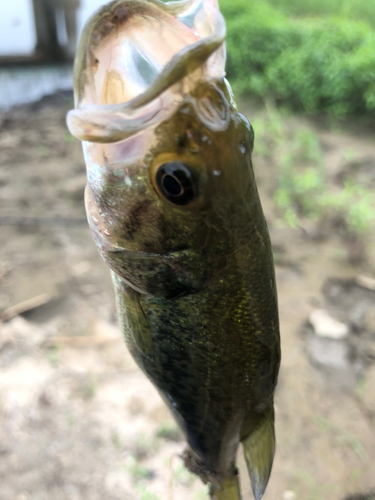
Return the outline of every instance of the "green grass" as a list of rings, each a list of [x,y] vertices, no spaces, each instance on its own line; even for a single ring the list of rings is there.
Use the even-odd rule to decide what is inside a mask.
[[[355,21],[351,15],[340,15],[341,10],[332,12],[332,16],[327,16],[323,13],[317,17],[288,17],[285,13],[292,13],[265,1],[253,2],[246,0],[221,0],[221,8],[227,22],[228,33],[227,37],[228,55],[227,73],[229,79],[237,93],[259,96],[263,98],[271,96],[279,102],[284,102],[296,109],[303,109],[309,113],[325,112],[333,115],[342,116],[362,113],[375,114],[375,32],[367,22],[368,16],[363,13],[363,20]],[[323,4],[322,2],[315,5],[317,13]],[[300,16],[303,14],[301,1]]]
[[[142,485],[138,485],[137,488],[139,495],[139,500],[161,500],[160,497],[151,492],[146,488]]]
[[[322,417],[318,416],[316,418],[316,422],[321,432],[329,434],[333,437],[335,442],[339,447],[346,446],[350,448],[358,457],[363,463],[367,462],[369,457],[366,452],[362,443],[358,437],[339,428],[335,423],[328,420]]]
[[[191,487],[197,480],[197,476],[192,473],[186,469],[185,465],[181,462],[177,462],[179,463],[173,468],[173,482],[179,484],[181,484],[187,487]]]
[[[340,445],[346,445],[351,448],[353,452],[357,455],[360,460],[365,464],[368,460],[368,456],[364,448],[362,443],[355,435],[348,433],[343,433],[337,437],[336,442]]]
[[[134,456],[135,456],[137,460],[142,460],[151,456],[155,454],[159,450],[160,446],[160,440],[156,437],[147,434],[139,433],[135,437],[132,447],[132,452]]]
[[[326,194],[322,201],[323,207],[327,210],[332,210],[341,215],[341,218],[348,232],[360,235],[365,235],[370,233],[374,227],[375,221],[375,205],[373,192],[365,186],[356,185],[351,182],[347,181],[339,193],[333,194]]]
[[[306,220],[314,222],[317,227],[322,226],[327,230],[339,232],[344,237],[353,235],[364,240],[373,232],[375,225],[375,199],[372,191],[366,184],[345,179],[341,185],[329,178],[323,152],[317,135],[312,128],[291,126],[289,117],[271,106],[263,117],[253,120],[252,124],[255,131],[255,155],[271,162],[277,166],[277,176],[274,200],[281,218],[279,224],[283,222],[292,227],[303,227]],[[346,156],[350,158],[355,153],[349,151]]]
[[[139,462],[134,456],[130,457],[125,465],[125,468],[134,483],[136,483],[141,480],[148,480],[152,478],[152,472],[148,469],[139,463]]]
[[[51,365],[55,368],[57,368],[59,365],[61,361],[61,355],[60,348],[55,346],[48,349],[47,354],[47,358]]]
[[[202,487],[202,488],[198,490],[195,494],[193,498],[193,500],[207,500],[207,499],[209,496],[208,488],[206,487]]]
[[[77,139],[73,136],[71,135],[69,131],[66,131],[63,138],[64,138],[64,141],[69,144],[75,142]],[[74,108],[74,105],[73,106]]]
[[[165,422],[161,424],[160,424],[155,434],[157,438],[163,439],[169,441],[173,441],[178,442],[183,440],[183,437],[181,432],[177,425],[175,423]]]
[[[293,472],[294,480],[297,484],[293,488],[293,490],[298,491],[299,489],[298,484],[299,482],[305,494],[307,492],[306,500],[325,500],[329,497],[332,498],[332,494],[331,487],[327,485],[322,485],[317,482],[310,473],[304,470],[300,469]],[[299,497],[299,495],[296,496]]]

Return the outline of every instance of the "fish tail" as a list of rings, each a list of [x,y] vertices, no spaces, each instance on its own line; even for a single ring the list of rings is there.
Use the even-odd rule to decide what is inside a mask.
[[[212,485],[210,490],[211,498],[213,500],[241,500],[240,486],[239,481],[239,476],[237,473],[236,475],[229,477],[223,479],[220,484],[216,486]]]
[[[255,500],[260,500],[264,493],[270,476],[275,450],[274,414],[273,408],[265,417],[256,429],[245,438],[242,441],[244,453],[248,471],[250,477]]]

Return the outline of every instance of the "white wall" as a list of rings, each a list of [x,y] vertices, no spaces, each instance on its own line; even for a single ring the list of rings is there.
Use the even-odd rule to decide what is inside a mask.
[[[101,6],[107,3],[109,3],[109,0],[81,0],[81,6],[80,10],[78,14],[78,22],[79,30],[81,31],[84,25],[84,24],[90,15]],[[0,0],[1,3],[2,0]]]
[[[32,0],[0,0],[0,55],[31,54],[34,48],[36,40],[32,3]],[[81,0],[81,7],[78,13],[78,24],[80,32],[88,17],[99,7],[108,2],[105,0]]]
[[[32,4],[31,0],[0,0],[0,55],[28,54],[32,53],[35,43],[36,38],[35,33],[33,17]]]

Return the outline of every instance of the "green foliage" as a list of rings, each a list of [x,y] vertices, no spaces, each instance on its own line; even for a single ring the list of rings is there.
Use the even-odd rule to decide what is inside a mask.
[[[322,213],[322,197],[325,191],[325,175],[322,163],[322,158],[321,153],[316,135],[308,130],[303,130],[296,135],[296,139],[292,142],[290,151],[281,157],[279,168],[279,185],[275,195],[276,204],[282,212],[287,223],[292,227],[297,227],[299,223],[300,218],[307,217],[314,220],[318,220]]]
[[[174,468],[173,473],[173,479],[175,483],[185,485],[185,486],[190,487],[197,481],[197,476],[192,473],[186,469],[185,465],[181,462],[179,462],[177,466]]]
[[[61,356],[60,348],[58,347],[53,347],[49,349],[47,353],[47,358],[51,365],[55,368],[59,366],[60,362],[60,354]]]
[[[93,374],[90,374],[85,382],[82,386],[81,390],[83,398],[88,401],[94,399],[97,393],[98,389],[98,381],[97,377]]]
[[[178,442],[184,439],[181,432],[177,425],[173,423],[167,422],[165,422],[161,424],[160,425],[156,432],[156,437],[159,438],[164,439],[168,441],[173,441]]]
[[[262,97],[273,96],[279,100],[287,102],[296,108],[302,108],[311,113],[322,111],[342,116],[354,113],[375,112],[375,33],[366,22],[354,21],[344,16],[325,18],[289,18],[280,10],[264,1],[251,3],[247,0],[221,0],[221,7],[228,24],[228,62],[227,67],[228,77],[234,85],[236,91],[248,94],[254,94]],[[318,11],[323,6],[323,2],[315,2]],[[305,4],[311,6],[314,2]]]
[[[160,500],[160,498],[156,495],[145,488],[141,486],[138,486],[139,496],[140,494],[139,500]]]
[[[269,0],[270,4],[279,9],[288,16],[303,17],[339,16],[344,19],[370,22],[375,28],[375,2],[367,0],[303,0]]]
[[[313,130],[300,127],[296,130],[288,124],[287,118],[271,106],[266,116],[253,122],[256,140],[255,153],[268,159],[278,166],[278,175],[274,198],[278,209],[284,221],[292,227],[303,226],[306,219],[327,227],[340,226],[343,235],[354,235],[362,237],[371,233],[375,225],[375,200],[372,190],[364,183],[353,183],[346,179],[341,186],[328,181],[327,171],[318,137]]]
[[[342,190],[338,193],[334,195],[330,195],[326,194],[322,201],[322,206],[329,210],[334,210],[342,215],[344,221],[348,232],[355,234],[362,234],[370,232],[374,225],[375,221],[375,206],[373,192],[364,186],[356,185],[346,181]]]
[[[209,493],[207,487],[206,487],[199,489],[195,494],[193,498],[193,500],[207,500]],[[372,500],[371,498],[370,500]]]
[[[125,466],[125,468],[134,482],[136,482],[143,479],[144,480],[151,479],[152,477],[152,472],[148,469],[140,464],[136,459],[135,457],[130,457],[127,462]]]
[[[132,447],[132,452],[134,456],[135,456],[137,460],[142,460],[150,456],[151,456],[157,452],[160,446],[160,442],[153,436],[148,435],[141,433],[135,436],[134,441]]]

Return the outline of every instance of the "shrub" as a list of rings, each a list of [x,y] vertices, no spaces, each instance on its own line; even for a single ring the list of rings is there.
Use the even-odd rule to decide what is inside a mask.
[[[354,113],[375,112],[375,33],[367,24],[338,18],[318,19],[291,19],[265,2],[250,2],[246,0],[223,0],[221,4],[222,10],[227,20],[228,30],[227,42],[228,46],[228,77],[234,85],[236,91],[245,94],[253,94],[263,97],[272,96],[279,100],[287,102],[296,108],[303,108],[310,113],[323,111],[342,116]]]
[[[288,16],[299,17],[315,17],[340,16],[340,18],[350,20],[365,21],[375,27],[375,2],[368,0],[302,0],[269,0],[270,4],[279,9]]]

